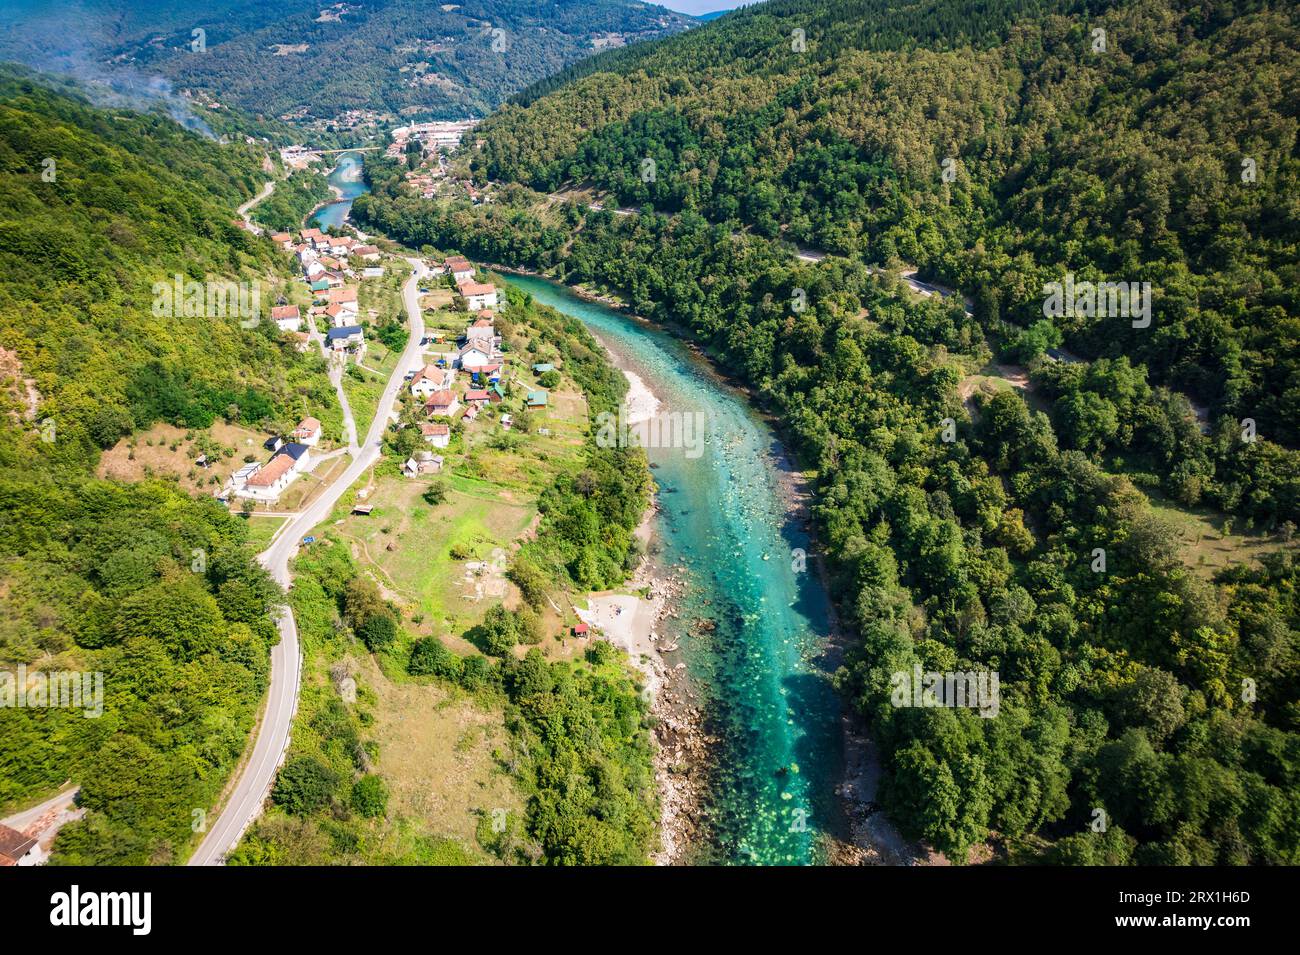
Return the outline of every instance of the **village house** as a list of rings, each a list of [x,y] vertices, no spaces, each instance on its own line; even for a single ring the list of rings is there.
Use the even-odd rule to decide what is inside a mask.
[[[471,378],[474,383],[478,385],[488,384],[489,385],[499,382],[502,365],[498,362],[494,362],[474,369],[471,373]]]
[[[349,325],[330,329],[326,334],[327,347],[337,352],[346,351],[354,352],[359,356],[364,354],[366,346],[362,327],[358,325]]]
[[[456,362],[462,368],[468,370],[481,368],[492,363],[491,348],[480,339],[476,339],[468,342],[456,352]]]
[[[295,462],[290,456],[277,454],[265,465],[248,474],[242,485],[234,487],[236,496],[263,501],[275,501],[297,476],[293,466]]]
[[[281,331],[290,332],[295,332],[300,329],[302,321],[298,305],[281,305],[272,307],[271,314],[271,319]]]
[[[450,257],[443,264],[442,268],[446,273],[451,275],[458,285],[462,282],[473,280],[475,273],[474,267],[464,257]]]
[[[271,502],[276,500],[298,475],[309,470],[312,464],[310,449],[307,445],[295,442],[285,443],[276,438],[278,447],[271,460],[264,465],[246,465],[232,476],[232,483],[236,496]]]
[[[309,334],[305,332],[292,332],[288,335],[294,343],[295,351],[305,353],[310,349],[310,343],[311,339]]]
[[[467,309],[471,312],[476,312],[485,308],[495,308],[497,304],[497,291],[494,285],[470,281],[458,282],[458,290],[466,302]]]
[[[447,448],[450,441],[450,426],[443,423],[421,423],[420,430],[424,441],[438,448]]]
[[[354,256],[359,257],[365,261],[370,262],[378,261],[381,255],[380,250],[376,247],[372,245],[358,245],[352,248],[351,253]]]
[[[36,840],[8,826],[0,824],[0,867],[29,867],[43,864],[46,857]]]
[[[320,421],[314,417],[306,417],[300,421],[292,433],[294,440],[308,447],[313,447],[318,444],[322,435],[322,426]]]
[[[497,337],[491,326],[481,327],[469,326],[464,337],[465,343],[476,342],[490,354],[493,354],[497,343]]]
[[[422,399],[428,399],[433,393],[450,389],[455,379],[455,373],[450,370],[444,370],[432,365],[428,365],[416,373],[411,382],[410,389],[413,396]]]
[[[286,443],[277,453],[277,456],[284,456],[291,459],[293,469],[300,474],[311,469],[312,461],[309,445],[297,442]]]
[[[403,466],[403,473],[409,477],[415,477],[420,474],[440,473],[444,463],[443,457],[428,451],[420,451],[406,461]]]
[[[287,251],[294,249],[294,243],[290,234],[285,232],[279,232],[271,234],[271,239],[283,249]]]
[[[427,414],[431,416],[452,417],[460,407],[460,401],[452,390],[443,390],[431,394],[424,407]]]
[[[329,293],[329,304],[338,304],[344,307],[351,305],[352,311],[356,311],[356,286],[349,286],[346,288],[330,288]]]
[[[476,389],[474,390],[467,390],[464,397],[467,404],[475,408],[480,408],[489,402],[489,392],[484,389]]]
[[[548,403],[548,393],[544,390],[539,390],[535,391],[530,391],[527,396],[527,406],[530,408],[539,408],[546,407]]]

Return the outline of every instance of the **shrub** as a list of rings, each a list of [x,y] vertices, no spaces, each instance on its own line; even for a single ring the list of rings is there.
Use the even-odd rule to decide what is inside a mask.
[[[454,681],[460,678],[463,667],[461,658],[446,647],[436,636],[418,640],[412,650],[411,658],[408,664],[408,672],[414,675],[432,675]]]
[[[298,756],[290,759],[280,771],[272,792],[273,801],[291,815],[304,815],[324,807],[332,801],[340,782],[337,775],[328,765],[311,756]]]
[[[389,793],[382,779],[375,775],[365,775],[354,785],[351,797],[351,804],[354,811],[365,818],[375,818],[384,815],[387,810]]]
[[[586,659],[595,665],[602,665],[614,662],[618,656],[618,651],[612,644],[604,640],[595,640],[586,652]]]
[[[390,613],[385,612],[374,614],[368,617],[357,631],[358,635],[367,648],[373,653],[379,652],[393,645],[397,636],[397,623]]]

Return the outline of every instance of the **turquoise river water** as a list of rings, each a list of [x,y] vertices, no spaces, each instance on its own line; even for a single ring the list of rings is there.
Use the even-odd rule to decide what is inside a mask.
[[[799,557],[810,545],[799,520],[791,514],[782,450],[771,428],[751,409],[744,395],[721,380],[704,361],[666,332],[541,279],[508,275],[506,279],[541,302],[583,321],[620,359],[620,364],[638,374],[661,402],[660,416],[678,411],[704,423],[704,442],[659,442],[689,445],[646,449],[660,492],[655,538],[658,542],[657,565],[683,573],[689,584],[676,609],[679,616],[662,623],[660,642],[679,641],[690,685],[699,696],[708,731],[719,740],[712,755],[704,828],[708,836],[691,849],[687,861],[708,864],[808,864],[822,861],[822,834],[839,829],[840,808],[834,792],[843,772],[841,704],[828,679],[829,599],[817,575]],[[696,626],[700,620],[712,621],[713,631]]]
[[[338,164],[328,177],[329,184],[339,190],[341,198],[320,207],[310,218],[312,226],[323,229],[342,226],[348,215],[354,199],[370,190],[362,178],[363,154],[355,152],[341,154]]]

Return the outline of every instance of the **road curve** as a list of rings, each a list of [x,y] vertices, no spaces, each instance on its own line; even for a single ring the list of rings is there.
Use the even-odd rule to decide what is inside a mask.
[[[252,226],[249,214],[251,210],[271,195],[275,186],[274,180],[265,183],[261,191],[256,195],[238,207],[237,214],[246,225]]]
[[[290,741],[290,731],[299,696],[301,676],[301,655],[295,618],[287,603],[275,611],[281,639],[272,652],[270,683],[265,712],[256,734],[253,750],[221,812],[190,859],[188,865],[220,865],[259,814],[273,783],[276,772]],[[424,325],[420,308],[418,282],[427,272],[420,260],[410,258],[413,271],[402,292],[409,319],[409,340],[383,392],[363,445],[349,449],[354,461],[316,500],[281,529],[271,546],[257,558],[286,592],[292,583],[288,565],[304,535],[328,516],[339,499],[380,455],[382,441],[397,395],[404,384],[406,371],[414,367],[421,356]]]
[[[18,831],[24,831],[27,827],[47,813],[56,809],[64,810],[73,808],[74,802],[79,790],[79,786],[71,786],[40,804],[1,820],[0,823]]]

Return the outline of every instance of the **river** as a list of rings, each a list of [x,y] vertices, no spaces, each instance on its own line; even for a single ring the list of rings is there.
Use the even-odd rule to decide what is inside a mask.
[[[808,864],[824,861],[823,834],[840,831],[841,809],[835,794],[844,766],[840,700],[826,673],[830,609],[828,596],[811,563],[803,564],[810,543],[791,507],[785,457],[772,429],[750,406],[743,393],[731,387],[685,345],[663,331],[541,279],[507,275],[507,280],[542,302],[583,321],[628,369],[639,375],[662,403],[658,413],[698,415],[705,424],[703,444],[646,449],[661,495],[654,533],[659,569],[684,574],[689,583],[675,618],[661,625],[661,642],[679,641],[689,684],[700,698],[708,732],[719,740],[711,757],[705,838],[691,847],[686,861],[702,864]],[[699,620],[713,621],[713,631],[698,629]]]
[[[363,156],[360,152],[348,152],[341,155],[338,164],[328,177],[329,184],[338,190],[339,198],[320,207],[310,217],[311,226],[323,229],[342,226],[348,215],[355,199],[369,190],[362,176]]]

